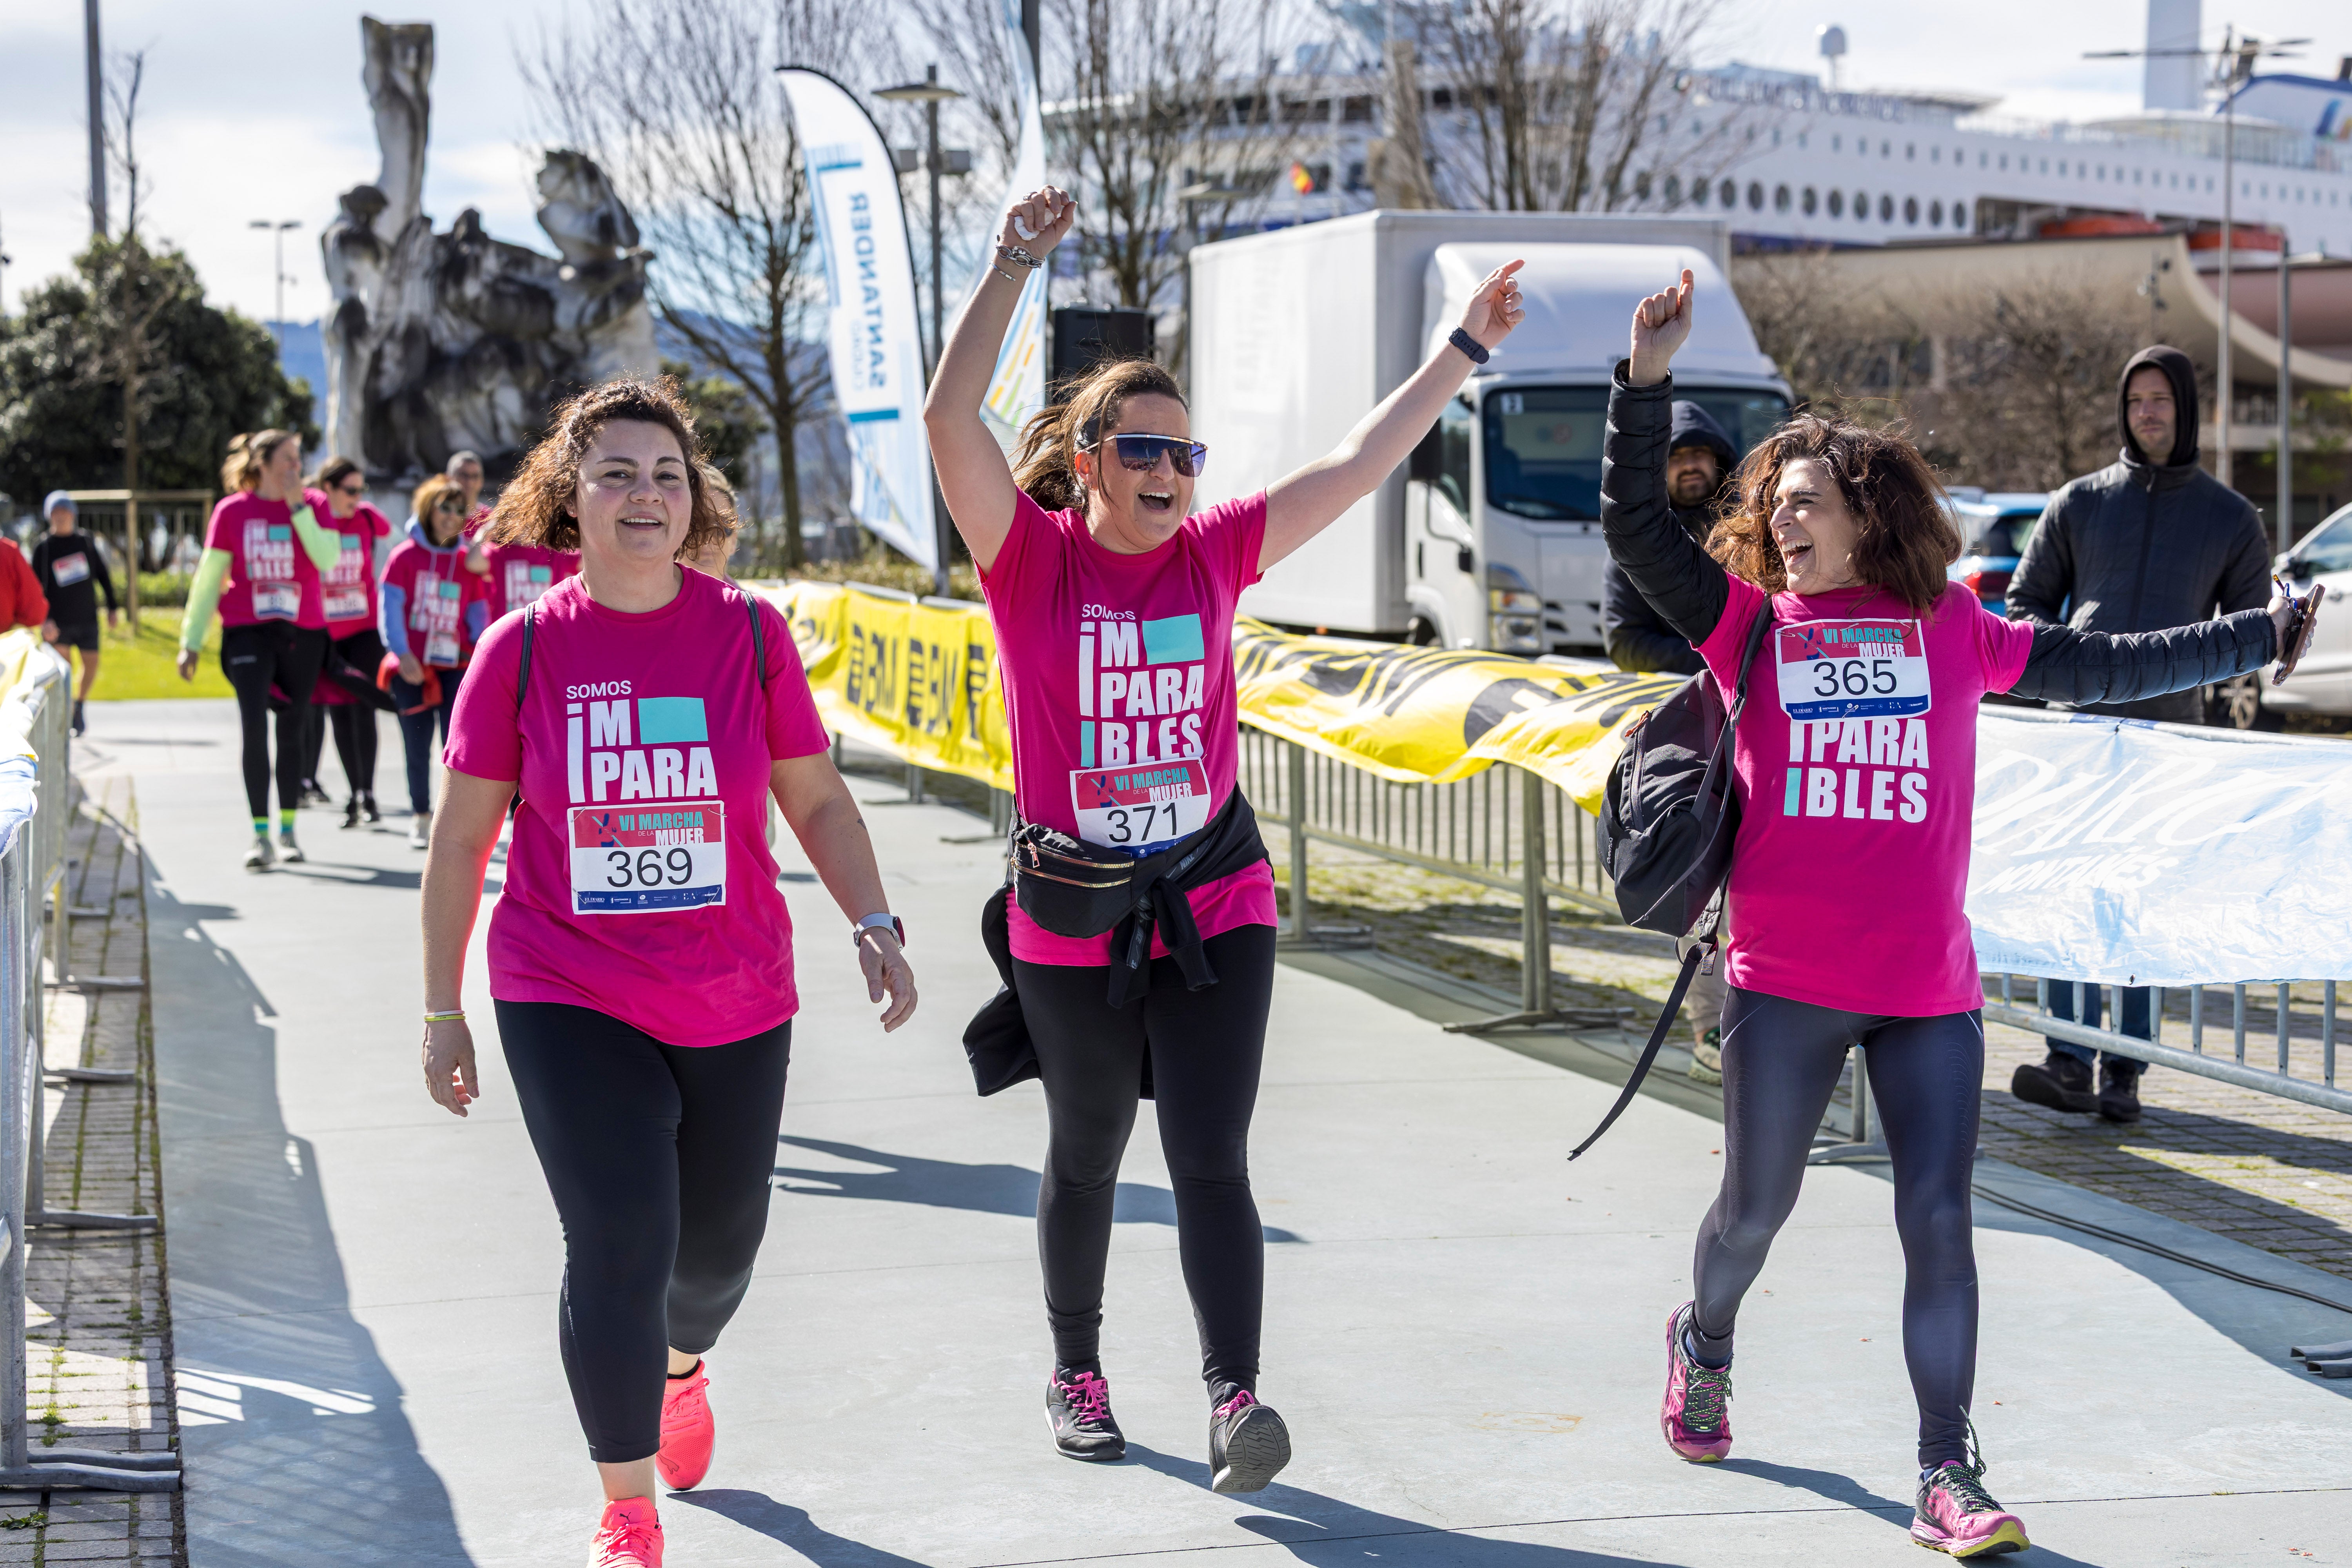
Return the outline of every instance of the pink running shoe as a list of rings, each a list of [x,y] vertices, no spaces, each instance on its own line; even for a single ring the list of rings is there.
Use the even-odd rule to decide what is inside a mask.
[[[673,1490],[691,1489],[706,1477],[715,1445],[715,1423],[707,1400],[708,1375],[704,1363],[698,1361],[691,1375],[666,1382],[656,1466],[664,1484]]]
[[[630,1498],[607,1502],[592,1548],[587,1568],[662,1568],[663,1535],[652,1498]]]
[[[1717,1462],[1729,1452],[1732,1442],[1726,1405],[1731,1396],[1729,1368],[1708,1368],[1690,1356],[1685,1345],[1685,1331],[1695,1304],[1686,1302],[1670,1315],[1668,1329],[1669,1363],[1666,1386],[1659,1417],[1666,1443],[1678,1457],[1694,1463]]]
[[[2021,1551],[2031,1546],[2022,1523],[2015,1515],[2001,1509],[1980,1484],[1984,1465],[1979,1453],[1974,1467],[1952,1460],[1935,1468],[1921,1480],[1911,1536],[1916,1544],[1962,1558]]]

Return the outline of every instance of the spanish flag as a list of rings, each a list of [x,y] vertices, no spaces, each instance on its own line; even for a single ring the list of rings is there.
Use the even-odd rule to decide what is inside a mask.
[[[1317,187],[1314,176],[1302,163],[1294,162],[1288,169],[1288,179],[1295,192],[1300,195],[1313,194]]]

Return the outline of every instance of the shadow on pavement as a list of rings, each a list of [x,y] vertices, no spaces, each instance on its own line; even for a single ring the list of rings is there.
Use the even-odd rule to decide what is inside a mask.
[[[1808,1491],[1825,1500],[1864,1511],[1906,1515],[1911,1514],[1916,1504],[1878,1495],[1847,1476],[1834,1472],[1777,1464],[1752,1458],[1728,1458],[1710,1468],[1719,1472],[1748,1475],[1795,1489]],[[1907,1518],[1897,1521],[1907,1531],[1909,1521]]]
[[[199,922],[234,917],[234,910],[177,901],[151,864],[147,907],[153,994],[171,1002],[155,1032],[176,1378],[187,1482],[185,1509],[190,1563],[249,1568],[471,1564],[442,1481],[424,1458],[403,1406],[403,1391],[349,1310],[347,1286],[311,1144],[288,1136],[277,1098],[277,1012],[233,954],[211,942]]]
[[[762,1493],[742,1489],[715,1489],[665,1494],[667,1504],[684,1504],[710,1511],[782,1544],[821,1568],[926,1568],[917,1561],[831,1533],[817,1525],[804,1509],[775,1500]]]
[[[1461,1564],[1465,1568],[1628,1568],[1658,1561],[1546,1544],[1463,1534],[1444,1528],[1382,1513],[1277,1482],[1256,1493],[1233,1497],[1234,1506],[1268,1510],[1235,1519],[1237,1527],[1283,1547],[1310,1564],[1359,1563],[1376,1555],[1382,1563]],[[1210,1479],[1206,1463],[1175,1458],[1129,1441],[1128,1458],[1175,1479],[1205,1489]],[[1392,1542],[1373,1552],[1360,1543],[1370,1541]]]
[[[783,1134],[778,1142],[847,1161],[885,1168],[877,1172],[819,1171],[779,1165],[774,1173],[785,1193],[799,1196],[857,1198],[1034,1218],[1040,1177],[1038,1171],[1005,1163],[971,1164],[879,1152],[855,1145]],[[1165,1187],[1121,1182],[1116,1186],[1114,1223],[1176,1226],[1177,1219],[1172,1193]],[[1302,1243],[1304,1238],[1279,1227],[1263,1226],[1266,1243]]]

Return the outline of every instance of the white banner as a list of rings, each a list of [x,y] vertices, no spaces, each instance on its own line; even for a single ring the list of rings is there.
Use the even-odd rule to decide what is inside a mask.
[[[853,510],[861,523],[909,558],[936,571],[938,545],[927,445],[919,414],[925,388],[921,337],[908,237],[897,174],[887,145],[868,113],[846,89],[828,77],[802,67],[778,72],[793,117],[825,267],[831,315],[829,345],[834,393],[846,425],[854,470]]]
[[[1028,272],[983,405],[983,415],[1000,441],[1010,450],[1025,424],[1044,407],[1048,315],[1046,267]],[[1000,0],[1000,9],[1016,73],[1022,133],[1006,195],[993,221],[1000,224],[1003,209],[1045,184],[1045,146],[1038,87],[1022,26],[1020,0]],[[994,232],[983,240],[982,266],[993,263]]]
[[[1973,851],[1967,907],[1984,970],[2135,985],[2352,977],[2352,746],[2336,739],[2249,735],[2103,718],[1989,708],[1980,712]]]

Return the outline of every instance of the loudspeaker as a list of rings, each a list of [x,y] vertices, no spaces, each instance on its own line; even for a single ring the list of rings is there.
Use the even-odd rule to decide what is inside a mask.
[[[1053,310],[1048,398],[1059,398],[1069,383],[1097,364],[1108,361],[1153,357],[1153,317],[1146,310],[1125,308],[1068,307]]]

